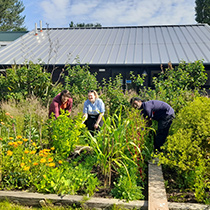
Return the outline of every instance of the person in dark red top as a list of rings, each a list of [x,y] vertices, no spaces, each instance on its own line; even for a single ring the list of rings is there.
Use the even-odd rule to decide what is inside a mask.
[[[169,129],[175,116],[175,114],[173,108],[168,104],[162,101],[156,100],[152,100],[145,102],[141,101],[141,99],[137,97],[133,97],[132,99],[131,97],[130,103],[133,107],[139,109],[144,118],[151,122],[151,120],[156,120],[158,123],[158,127],[154,142],[154,146],[155,150],[161,151],[161,147],[165,142],[168,135]]]
[[[64,90],[55,97],[50,105],[49,110],[49,118],[50,118],[52,113],[54,113],[56,119],[60,114],[60,110],[62,109],[69,112],[70,114],[72,107],[73,103],[73,99],[72,99],[69,91],[68,90]]]

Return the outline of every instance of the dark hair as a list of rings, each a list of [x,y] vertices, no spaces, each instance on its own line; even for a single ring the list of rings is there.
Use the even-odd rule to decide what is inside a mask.
[[[130,104],[132,105],[134,101],[143,101],[138,97],[132,97],[130,100]]]
[[[60,97],[64,96],[65,97],[69,97],[70,99],[71,96],[69,91],[67,90],[63,90],[60,95]]]

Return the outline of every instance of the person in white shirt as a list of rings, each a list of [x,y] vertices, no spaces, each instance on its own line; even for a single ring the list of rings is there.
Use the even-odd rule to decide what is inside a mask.
[[[90,90],[88,93],[88,98],[84,103],[83,112],[84,116],[83,117],[85,118],[84,123],[87,127],[89,131],[93,134],[95,130],[100,130],[100,128],[103,124],[103,122],[102,118],[104,114],[105,110],[105,106],[103,101],[99,98],[97,92],[94,90]]]

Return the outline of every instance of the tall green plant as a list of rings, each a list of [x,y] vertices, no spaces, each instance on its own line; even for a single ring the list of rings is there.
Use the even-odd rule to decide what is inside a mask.
[[[111,76],[107,82],[105,79],[103,79],[102,84],[102,89],[103,95],[102,93],[101,97],[105,104],[106,108],[106,113],[112,115],[117,112],[116,111],[117,109],[118,111],[120,106],[124,107],[125,106],[129,106],[129,104],[125,94],[124,93],[122,87],[122,78],[123,80],[121,73],[114,78],[111,78]]]
[[[130,128],[131,124],[130,120],[122,118],[122,106],[121,106],[118,114],[116,114],[118,110],[117,109],[115,114],[107,117],[104,121],[104,125],[102,126],[101,130],[95,138],[90,133],[90,143],[97,157],[98,163],[101,169],[101,171],[104,176],[104,186],[110,186],[111,184],[112,174],[112,170],[117,170],[117,168],[124,168],[130,181],[131,186],[131,181],[127,164],[138,166],[136,159],[136,156],[143,160],[143,155],[140,147],[136,140],[130,136],[128,138],[127,132]],[[130,151],[135,151],[133,153]],[[144,132],[146,131],[141,131]]]
[[[74,66],[67,66],[66,73],[67,75],[64,76],[65,89],[68,89],[70,92],[72,96],[74,101],[74,105],[76,105],[85,99],[87,96],[88,91],[94,89],[92,90],[97,90],[98,86],[98,82],[96,78],[96,73],[92,74],[91,73],[89,70],[89,69],[88,65],[82,66],[79,64],[79,60],[78,63],[78,64]]]
[[[85,126],[82,122],[82,116],[80,115],[76,116],[75,118],[69,117],[69,113],[64,113],[64,110],[61,115],[60,114],[56,120],[53,118],[49,120],[49,126],[51,138],[51,140],[50,144],[55,147],[55,151],[58,155],[59,156],[65,159],[68,157],[75,147],[75,146],[79,144],[79,137],[81,133],[81,129]]]

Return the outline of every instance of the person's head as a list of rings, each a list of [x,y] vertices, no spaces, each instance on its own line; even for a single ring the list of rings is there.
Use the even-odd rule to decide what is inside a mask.
[[[61,99],[62,104],[63,103],[67,103],[65,102],[70,98],[71,98],[70,92],[67,90],[63,90],[60,95]]]
[[[98,95],[96,91],[94,90],[90,90],[88,93],[88,98],[91,103],[94,103],[95,101],[98,97]]]
[[[139,108],[138,109],[141,107],[142,103],[141,99],[137,97],[132,97],[130,101],[131,106],[135,108]]]

